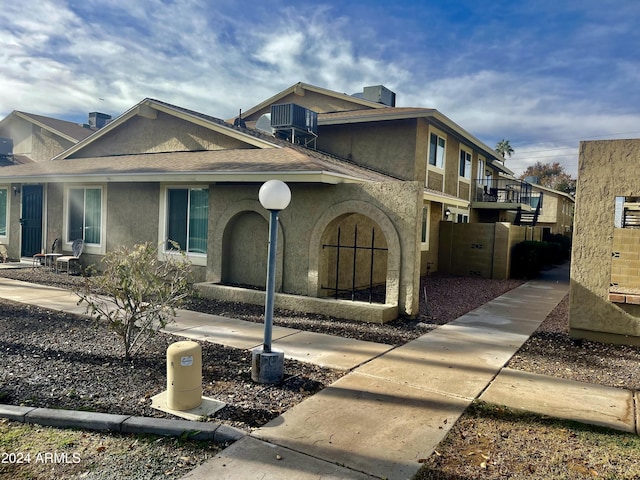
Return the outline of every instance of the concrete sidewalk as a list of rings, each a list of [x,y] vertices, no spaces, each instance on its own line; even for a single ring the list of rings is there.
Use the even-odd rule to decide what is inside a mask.
[[[231,446],[183,478],[193,480],[214,478],[241,479],[258,477],[268,479],[348,478],[410,478],[420,467],[420,459],[427,458],[471,402],[476,398],[538,413],[592,423],[631,432],[637,431],[638,417],[635,406],[640,399],[633,392],[503,369],[504,365],[529,337],[568,291],[569,268],[564,266],[545,273],[540,279],[527,283],[397,349],[385,345],[278,327],[273,331],[274,347],[284,350],[286,357],[351,371],[344,377]],[[262,345],[263,325],[183,310],[167,331],[180,336],[246,349]],[[73,313],[83,313],[85,308],[76,306],[77,297],[64,290],[0,278],[0,297]]]
[[[569,273],[566,265],[546,273],[541,279],[529,282],[444,326],[368,362],[275,419],[185,476],[185,480],[262,478],[267,479],[341,478],[348,479],[375,478],[401,479],[410,478],[421,468],[420,460],[428,458],[471,402],[478,397],[504,404],[517,408],[545,405],[544,414],[566,416],[588,398],[588,413],[581,419],[630,431],[635,431],[636,419],[633,414],[633,396],[630,392],[580,384],[584,400],[577,402],[575,395],[565,396],[562,389],[575,383],[539,376],[534,384],[514,384],[512,370],[500,375],[502,368],[567,293]],[[558,389],[549,391],[558,404],[541,402],[541,394],[552,384]]]

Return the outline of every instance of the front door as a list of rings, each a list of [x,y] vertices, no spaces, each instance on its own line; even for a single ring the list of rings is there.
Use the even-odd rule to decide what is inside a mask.
[[[22,215],[20,219],[21,229],[21,257],[31,257],[35,254],[41,252],[42,246],[42,233],[43,195],[43,187],[40,185],[22,185]]]

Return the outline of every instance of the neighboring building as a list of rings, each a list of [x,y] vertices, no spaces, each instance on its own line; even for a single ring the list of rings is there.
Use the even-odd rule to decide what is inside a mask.
[[[534,209],[540,204],[539,214],[537,220],[536,225],[542,228],[545,233],[554,234],[571,235],[573,227],[573,217],[575,205],[575,198],[569,194],[562,192],[533,183],[532,184],[532,194],[530,206]]]
[[[640,345],[640,182],[640,139],[630,140],[609,140],[581,142],[580,148],[572,258],[570,299],[570,334],[575,337],[607,342],[636,345]]]
[[[19,111],[14,111],[0,121],[0,165],[11,165],[47,161],[71,147],[87,137],[103,126],[112,118],[108,115],[96,112],[89,113],[89,124],[80,124]]]
[[[145,100],[48,161],[0,169],[0,198],[5,194],[5,231],[0,237],[12,257],[30,257],[59,237],[64,252],[69,252],[74,239],[84,238],[83,264],[98,264],[102,256],[118,247],[146,241],[162,245],[161,257],[174,254],[166,240],[176,240],[192,262],[194,277],[205,294],[228,300],[260,303],[265,280],[268,216],[258,201],[258,190],[263,181],[276,178],[288,183],[292,191],[292,204],[281,213],[277,304],[288,308],[321,312],[339,317],[386,321],[401,315],[412,317],[418,313],[421,273],[438,271],[440,226],[444,222],[507,222],[516,210],[531,211],[531,185],[515,179],[494,151],[435,109],[395,107],[395,94],[382,86],[368,87],[353,97],[299,82],[229,122],[152,99]],[[492,270],[508,276],[508,247],[507,253]],[[501,244],[508,246],[527,232],[505,236],[500,229]]]
[[[527,183],[502,177],[513,173],[503,166],[502,159],[495,151],[435,109],[395,107],[395,94],[382,86],[365,87],[362,93],[352,96],[302,83],[297,83],[262,103],[242,113],[242,121],[249,127],[259,127],[270,114],[272,105],[296,104],[317,112],[317,134],[307,140],[318,149],[402,181],[415,181],[422,185],[422,212],[418,221],[421,255],[420,268],[421,274],[438,271],[438,254],[439,226],[441,221],[466,222],[488,222],[509,221],[508,212],[521,208],[531,210],[524,193],[528,187]],[[238,123],[238,119],[228,121]]]

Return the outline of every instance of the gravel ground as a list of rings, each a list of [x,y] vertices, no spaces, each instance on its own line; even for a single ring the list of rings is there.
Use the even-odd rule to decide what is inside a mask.
[[[177,338],[160,333],[130,362],[125,362],[118,339],[101,324],[86,318],[0,300],[0,403],[87,410],[161,417],[168,415],[150,408],[149,397],[166,389],[165,354],[167,346]],[[285,359],[285,382],[274,386],[255,385],[250,378],[250,353],[213,344],[203,343],[203,394],[224,401],[228,405],[209,419],[248,430],[258,427],[339,378],[343,373]],[[428,305],[421,297],[419,317],[414,320],[400,320],[383,325],[347,321],[315,315],[302,315],[284,311],[275,311],[275,324],[399,346],[523,283],[516,280],[498,281],[435,275],[423,280],[422,289],[428,300]],[[511,360],[508,367],[581,381],[640,390],[640,348],[573,341],[568,337],[568,298],[565,298]],[[195,299],[187,308],[258,322],[262,321],[262,307]],[[82,279],[78,277],[52,274],[41,270],[24,269],[20,270],[0,270],[0,276],[69,288]],[[141,478],[167,478],[161,467]]]

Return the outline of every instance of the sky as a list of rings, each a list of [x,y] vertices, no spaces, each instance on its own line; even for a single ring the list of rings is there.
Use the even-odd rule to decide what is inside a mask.
[[[361,92],[364,86],[383,85],[396,93],[396,106],[435,108],[491,147],[505,138],[515,151],[505,164],[518,175],[530,164],[558,162],[575,178],[580,140],[640,138],[640,2],[633,0],[393,0],[260,1],[250,0],[22,0],[4,3],[0,12],[0,119],[17,110],[83,123],[92,111],[118,116],[145,98],[153,98],[227,120],[300,81],[347,94]]]

